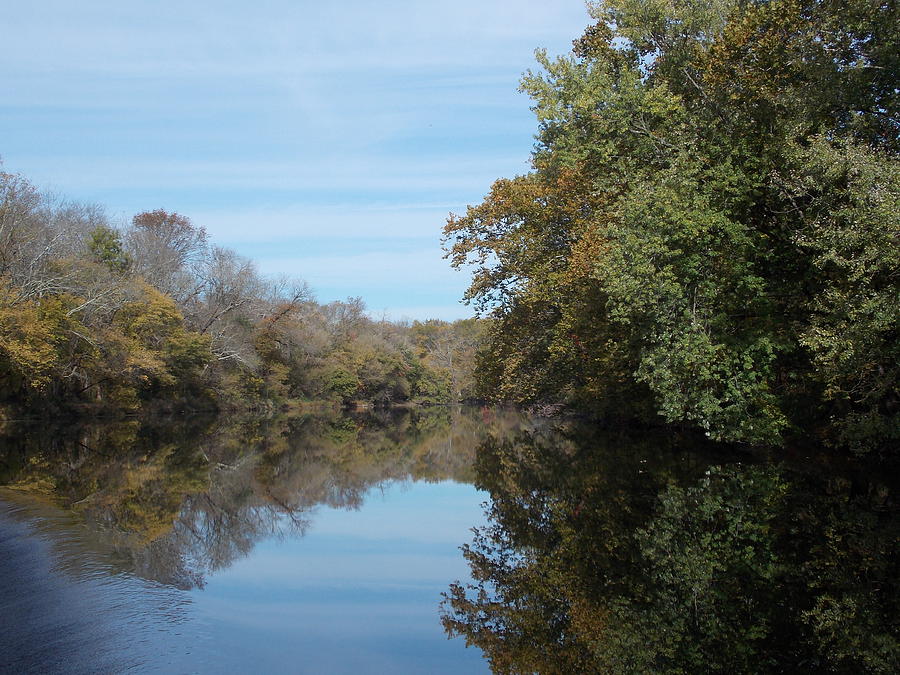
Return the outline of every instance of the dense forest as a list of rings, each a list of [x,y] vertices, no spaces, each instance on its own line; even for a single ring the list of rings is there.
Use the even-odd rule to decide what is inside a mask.
[[[303,282],[262,277],[251,261],[210,242],[204,230],[182,215],[158,210],[137,214],[129,225],[113,225],[99,207],[74,204],[43,194],[20,175],[0,172],[0,405],[19,411],[253,408],[297,400],[441,403],[472,399],[567,405],[595,415],[696,428],[717,440],[770,446],[801,439],[863,453],[888,449],[900,440],[898,417],[900,213],[899,17],[895,2],[809,0],[673,2],[612,0],[590,5],[595,21],[575,43],[572,53],[554,60],[539,52],[540,72],[526,74],[521,88],[533,98],[539,126],[531,173],[495,182],[484,201],[446,223],[444,245],[453,266],[475,266],[467,298],[487,319],[403,324],[370,319],[360,298],[320,305]]]
[[[0,405],[11,413],[102,412],[273,407],[295,399],[340,403],[454,402],[472,396],[471,363],[483,322],[466,320],[450,323],[434,320],[410,324],[371,320],[361,299],[318,304],[304,282],[263,277],[249,260],[211,243],[204,229],[180,214],[157,210],[137,214],[128,227],[114,227],[100,207],[75,204],[40,192],[22,176],[0,171]]]
[[[560,400],[600,412],[697,428],[716,440],[772,445],[799,439],[865,452],[895,447],[900,437],[898,418],[900,226],[900,107],[900,20],[896,2],[809,0],[710,0],[704,1],[611,0],[589,5],[595,20],[566,57],[537,56],[543,71],[525,75],[521,88],[532,97],[539,125],[531,173],[497,181],[484,201],[448,221],[444,241],[453,264],[476,267],[467,297],[495,318],[479,367],[482,396],[519,401]]]

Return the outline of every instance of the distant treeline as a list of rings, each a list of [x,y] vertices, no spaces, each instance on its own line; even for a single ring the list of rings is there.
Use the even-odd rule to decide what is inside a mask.
[[[85,412],[272,407],[290,399],[325,400],[345,404],[360,400],[377,404],[404,402],[447,403],[472,396],[471,366],[482,325],[475,320],[399,323],[370,320],[360,299],[318,304],[305,283],[287,278],[273,280],[260,274],[251,260],[211,243],[204,229],[180,214],[157,210],[136,214],[128,227],[115,227],[100,207],[71,203],[42,193],[20,175],[0,172],[0,405],[10,414],[74,411]]]

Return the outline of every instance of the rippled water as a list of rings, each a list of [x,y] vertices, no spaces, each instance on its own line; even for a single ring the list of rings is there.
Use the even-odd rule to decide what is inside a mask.
[[[212,656],[210,633],[201,626],[190,595],[163,584],[143,580],[131,574],[116,571],[89,544],[90,538],[68,513],[22,501],[20,496],[0,491],[0,598],[4,627],[0,637],[0,669],[4,672],[31,673],[68,673],[144,671],[191,672],[207,665],[215,669],[217,660],[197,659],[201,650]]]

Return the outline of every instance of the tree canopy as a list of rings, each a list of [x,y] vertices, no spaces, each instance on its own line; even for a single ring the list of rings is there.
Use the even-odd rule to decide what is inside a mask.
[[[472,396],[470,376],[479,322],[429,322],[410,325],[370,319],[360,298],[323,304],[316,302],[310,289],[300,280],[268,278],[260,274],[253,262],[226,248],[212,245],[204,229],[183,215],[159,209],[136,214],[129,226],[115,227],[99,207],[62,202],[42,193],[21,176],[0,171],[0,415],[129,412],[142,408],[165,409],[271,408],[292,399],[379,404],[403,402],[448,403]]]
[[[540,72],[527,72],[521,88],[532,97],[539,126],[531,173],[497,181],[483,202],[448,220],[444,240],[452,264],[475,266],[467,298],[495,318],[479,372],[482,395],[517,401],[560,400],[636,416],[659,415],[669,422],[697,426],[714,439],[769,444],[800,433],[859,451],[885,447],[899,438],[897,407],[900,226],[898,71],[900,20],[895,2],[808,0],[708,0],[702,1],[610,0],[589,6],[595,21],[575,43],[571,54],[554,59],[539,51]]]

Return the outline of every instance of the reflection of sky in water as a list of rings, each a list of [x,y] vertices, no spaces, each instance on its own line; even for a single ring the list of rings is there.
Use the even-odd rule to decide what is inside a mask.
[[[0,491],[0,654],[0,673],[42,673],[213,672],[221,669],[214,639],[203,622],[198,622],[190,597],[177,589],[115,571],[93,550],[84,532],[68,514],[44,505],[17,501],[16,495]]]
[[[480,650],[466,649],[464,640],[447,640],[440,622],[439,603],[450,582],[469,579],[469,568],[459,549],[484,521],[481,504],[488,496],[459,481],[471,476],[476,446],[489,429],[505,437],[532,423],[518,414],[466,408],[350,418],[335,415],[281,420],[261,429],[256,420],[227,424],[206,419],[141,426],[135,423],[64,428],[17,428],[0,435],[0,452],[8,451],[0,468],[0,508],[14,501],[9,520],[23,524],[15,533],[0,520],[0,560],[17,573],[0,605],[7,629],[0,631],[0,672],[21,672],[23,664],[35,672],[120,672],[135,663],[137,672],[479,673],[488,670]],[[415,482],[414,476],[453,478],[440,482]],[[64,664],[88,664],[85,668],[65,669]],[[62,508],[38,506],[49,499]],[[22,616],[41,622],[39,631]]]
[[[305,536],[261,541],[247,558],[239,559],[230,567],[210,576],[205,590],[191,592],[196,612],[207,625],[220,656],[237,671],[245,670],[321,673],[468,673],[489,671],[478,650],[465,648],[461,640],[447,641],[437,614],[440,595],[453,580],[468,578],[469,571],[458,547],[471,539],[471,528],[484,522],[481,503],[486,497],[471,486],[447,481],[439,483],[394,483],[371,489],[361,509],[355,511],[318,507]]]
[[[438,617],[440,594],[456,579],[468,579],[469,571],[458,547],[471,539],[470,527],[484,523],[480,504],[486,497],[469,485],[447,481],[439,483],[391,483],[370,489],[360,510],[315,509],[306,536],[264,539],[233,565],[210,575],[205,589],[186,592],[111,569],[101,553],[93,551],[89,533],[64,512],[32,505],[3,504],[0,510],[0,561],[7,584],[0,591],[0,607],[7,625],[0,635],[0,671],[16,672],[29,663],[34,672],[272,673],[476,673],[489,671],[479,649],[466,649],[463,640],[446,640]]]

